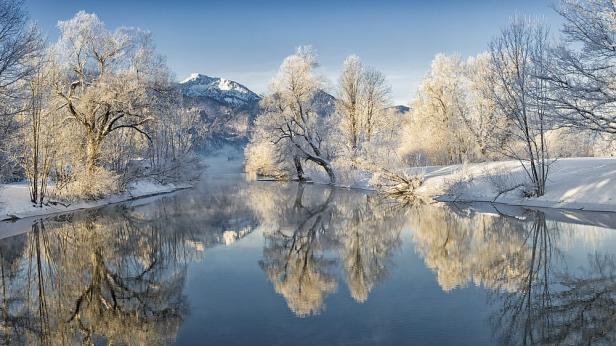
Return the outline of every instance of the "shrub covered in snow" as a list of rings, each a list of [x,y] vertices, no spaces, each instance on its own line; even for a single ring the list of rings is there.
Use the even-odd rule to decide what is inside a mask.
[[[83,199],[92,200],[100,199],[110,194],[120,192],[119,175],[100,167],[96,167],[93,171],[87,171],[87,167],[78,167],[68,178],[68,180],[56,185],[56,188],[52,189],[51,194],[53,197],[68,201],[83,200]]]

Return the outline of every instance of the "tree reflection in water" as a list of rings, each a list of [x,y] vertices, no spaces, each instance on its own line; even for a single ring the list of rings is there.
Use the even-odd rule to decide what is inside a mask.
[[[572,261],[570,249],[561,250],[580,231],[567,224],[547,220],[543,213],[535,211],[513,217],[483,214],[451,206],[436,207],[427,205],[398,208],[382,201],[375,195],[304,184],[216,184],[214,188],[177,198],[169,197],[143,208],[126,206],[96,210],[35,222],[28,234],[0,240],[0,272],[2,301],[0,305],[0,341],[9,344],[164,344],[173,342],[182,321],[188,314],[188,303],[184,293],[188,262],[202,259],[204,249],[215,244],[226,244],[259,229],[264,233],[264,243],[260,267],[294,314],[304,318],[324,311],[326,298],[343,285],[357,303],[365,302],[378,284],[388,277],[396,250],[400,248],[403,227],[408,226],[415,251],[428,268],[434,271],[441,290],[448,291],[473,285],[486,289],[492,310],[489,322],[496,340],[503,344],[616,344],[616,255],[594,251],[586,262]]]
[[[48,344],[92,344],[96,343],[121,344],[164,344],[173,340],[188,306],[182,292],[186,273],[185,262],[191,250],[184,247],[185,242],[178,242],[178,234],[161,231],[159,222],[137,218],[126,209],[118,209],[114,214],[106,213],[103,218],[97,210],[70,217],[70,223],[59,221],[40,221],[33,224],[32,231],[22,237],[10,238],[10,242],[19,244],[2,244],[2,294],[3,338],[6,343]]]
[[[285,298],[290,309],[297,315],[301,317],[318,314],[324,307],[325,297],[336,290],[337,282],[333,272],[334,267],[341,262],[345,273],[346,283],[353,298],[359,302],[364,302],[377,282],[385,277],[392,252],[400,243],[400,232],[404,223],[404,219],[399,211],[390,209],[370,196],[360,193],[344,193],[338,194],[332,189],[311,188],[307,191],[304,184],[298,184],[294,199],[272,204],[272,211],[260,213],[268,216],[269,220],[262,222],[270,227],[265,232],[266,239],[261,266],[272,282],[275,290]]]
[[[559,240],[572,239],[573,229],[569,225],[547,220],[544,214],[538,211],[529,211],[521,218],[507,217],[465,212],[461,214],[455,207],[424,209],[415,207],[409,219],[416,247],[429,268],[433,269],[443,290],[448,291],[458,287],[464,287],[471,283],[488,289],[490,303],[496,308],[491,318],[492,329],[499,343],[506,345],[564,344],[614,344],[616,340],[616,257],[612,254],[595,253],[588,256],[588,264],[567,263],[567,257],[559,250]]]
[[[493,319],[494,329],[502,344],[513,345],[524,344],[568,345],[589,344],[598,344],[613,345],[616,341],[616,259],[613,254],[601,254],[597,252],[588,255],[588,264],[580,264],[579,268],[569,267],[558,250],[556,240],[566,232],[555,223],[547,221],[542,213],[538,212],[528,227],[528,246],[531,252],[531,258],[527,265],[527,274],[516,292],[499,292],[502,309]]]
[[[411,209],[409,224],[413,231],[412,236],[416,248],[428,267],[436,272],[438,282],[443,290],[448,291],[458,287],[464,287],[471,283],[491,289],[517,289],[526,272],[525,267],[529,257],[529,252],[524,241],[526,237],[523,226],[518,220],[482,214],[462,215],[457,214],[455,209],[445,206],[439,207],[419,206]]]
[[[322,307],[325,296],[336,289],[336,282],[331,272],[332,260],[325,257],[323,253],[331,243],[327,237],[331,235],[329,231],[332,215],[332,209],[330,203],[335,195],[334,190],[330,190],[326,199],[308,206],[304,205],[303,200],[304,184],[298,185],[297,197],[291,205],[282,208],[280,214],[282,218],[278,223],[284,226],[272,232],[267,236],[265,246],[263,251],[264,257],[260,264],[272,282],[277,293],[283,295],[287,301],[289,308],[299,316],[305,316],[318,313]]]

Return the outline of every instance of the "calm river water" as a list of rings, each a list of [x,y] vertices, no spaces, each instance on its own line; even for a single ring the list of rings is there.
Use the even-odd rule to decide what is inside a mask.
[[[613,344],[616,340],[616,229],[616,214],[543,212],[503,206],[433,205],[403,206],[363,192],[292,183],[246,182],[232,175],[206,179],[193,189],[169,195],[39,220],[23,220],[16,224],[0,224],[1,308],[0,339],[8,344],[92,344],[271,345],[383,345],[582,344]]]

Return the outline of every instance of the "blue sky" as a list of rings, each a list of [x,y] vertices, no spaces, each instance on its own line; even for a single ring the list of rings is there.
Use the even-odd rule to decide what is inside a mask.
[[[109,27],[134,26],[152,31],[159,51],[167,57],[169,64],[179,80],[194,72],[236,80],[257,92],[264,92],[283,58],[293,52],[295,46],[309,44],[318,50],[322,72],[330,79],[332,89],[344,58],[351,54],[358,54],[366,64],[373,66],[385,73],[392,87],[392,95],[396,103],[407,104],[423,75],[428,71],[432,58],[439,52],[469,56],[484,51],[488,42],[515,13],[540,17],[550,25],[553,32],[558,32],[560,20],[551,7],[555,0],[500,0],[366,1],[362,0],[264,1],[169,1],[91,0],[75,1],[25,0],[30,14],[52,41],[57,38],[56,21],[70,18],[79,10],[96,13]]]

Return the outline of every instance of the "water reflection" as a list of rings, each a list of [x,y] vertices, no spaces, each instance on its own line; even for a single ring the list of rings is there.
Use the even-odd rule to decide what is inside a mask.
[[[234,194],[224,193],[165,198],[151,204],[133,206],[121,205],[35,221],[28,233],[0,241],[0,265],[2,280],[2,327],[0,335],[5,343],[34,344],[101,344],[140,345],[167,344],[172,343],[182,322],[190,310],[184,291],[188,263],[202,260],[205,248],[234,240],[252,231],[256,220],[245,204],[240,202],[238,191]]]
[[[321,310],[325,296],[336,290],[336,281],[331,271],[333,260],[326,258],[324,252],[333,247],[334,243],[330,226],[333,212],[330,203],[336,193],[331,189],[324,200],[305,205],[303,200],[304,184],[299,184],[296,200],[287,205],[281,205],[277,207],[279,219],[276,223],[279,227],[270,231],[266,238],[266,244],[263,251],[263,260],[260,264],[272,282],[277,293],[283,295],[287,301],[289,308],[299,316],[304,316],[317,313]]]
[[[450,207],[435,208],[431,207],[419,207],[413,209],[408,223],[413,230],[412,237],[417,250],[424,259],[427,266],[436,272],[439,285],[446,291],[459,287],[465,287],[470,283],[493,289],[504,289],[515,290],[523,279],[529,255],[529,251],[525,244],[526,237],[523,224],[517,220],[503,217],[495,217],[483,214],[459,215]]]
[[[375,284],[386,277],[392,251],[400,244],[400,233],[404,223],[403,214],[369,195],[358,193],[347,193],[337,195],[335,190],[310,189],[306,192],[305,185],[299,184],[296,188],[295,199],[277,204],[269,215],[270,219],[265,224],[276,225],[265,232],[266,239],[261,266],[273,284],[276,291],[285,298],[290,309],[300,317],[318,314],[323,308],[325,297],[336,290],[337,283],[332,271],[337,262],[342,262],[346,283],[352,297],[358,302],[364,302]]]
[[[102,214],[96,211],[78,214],[68,220],[50,221],[39,221],[33,224],[31,232],[17,240],[19,244],[10,244],[22,252],[21,256],[2,253],[3,336],[6,343],[47,344],[97,343],[102,340],[115,344],[148,344],[168,341],[175,334],[188,307],[183,291],[185,270],[186,252],[180,251],[171,233],[158,231],[157,223],[135,217],[123,209],[116,209],[114,213]]]
[[[616,335],[616,256],[612,253],[591,252],[586,254],[586,261],[578,261],[560,249],[573,238],[576,228],[571,225],[547,220],[543,212],[527,211],[516,218],[473,213],[460,215],[455,209],[448,207],[428,212],[417,210],[410,218],[410,224],[414,228],[413,239],[427,266],[436,272],[439,284],[446,291],[472,284],[488,288],[489,303],[496,306],[491,321],[492,333],[501,345],[614,344]]]
[[[587,254],[587,262],[570,263],[578,267],[569,268],[565,255],[560,254],[557,239],[567,233],[556,224],[547,222],[544,215],[538,213],[528,227],[528,246],[532,255],[526,266],[527,272],[522,283],[516,291],[502,293],[499,300],[502,305],[501,313],[494,317],[494,330],[502,344],[512,345],[523,344],[614,344],[616,333],[616,306],[614,298],[616,298],[616,264],[614,255],[597,252]]]
[[[192,264],[209,265],[206,255],[210,247],[228,245],[254,234],[259,242],[258,274],[268,279],[268,293],[277,295],[297,317],[317,316],[331,309],[325,305],[331,295],[351,296],[355,305],[370,301],[380,303],[373,293],[384,281],[401,287],[406,280],[396,268],[412,266],[414,260],[429,269],[441,292],[449,293],[469,289],[483,290],[489,311],[484,328],[499,344],[612,344],[616,342],[616,251],[601,244],[615,232],[610,230],[557,221],[539,211],[517,210],[511,213],[481,212],[473,207],[423,205],[399,208],[373,194],[300,184],[240,183],[215,181],[194,190],[162,198],[150,203],[122,205],[31,222],[28,233],[0,240],[1,316],[0,339],[7,344],[173,344],[184,321],[191,318],[191,299],[204,292],[189,292],[186,287]],[[434,300],[430,309],[448,311],[446,300]],[[411,306],[419,304],[410,294],[405,304]],[[408,316],[396,315],[387,318],[402,320]],[[233,296],[210,298],[233,300]],[[570,219],[583,220],[580,214]],[[601,222],[611,219],[601,215]]]

